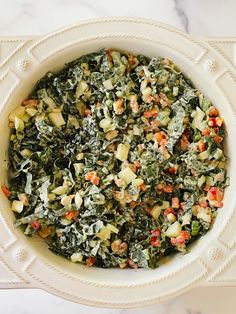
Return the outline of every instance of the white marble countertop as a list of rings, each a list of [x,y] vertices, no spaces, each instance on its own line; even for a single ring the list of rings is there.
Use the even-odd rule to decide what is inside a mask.
[[[236,37],[236,22],[235,18],[236,0],[147,0],[143,1],[133,0],[43,0],[0,0],[0,36],[31,35],[37,35],[44,34],[57,28],[84,19],[109,16],[127,16],[151,18],[167,23],[193,34],[208,37],[219,36]],[[128,310],[97,309],[72,303],[48,294],[40,290],[0,290],[0,313],[9,314],[32,314],[53,313],[62,314],[66,313],[93,314],[158,314],[234,314],[236,305],[235,295],[236,288],[198,288],[168,302],[145,308]]]

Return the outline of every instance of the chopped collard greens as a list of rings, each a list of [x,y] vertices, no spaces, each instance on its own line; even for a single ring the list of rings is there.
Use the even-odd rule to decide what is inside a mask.
[[[224,124],[217,109],[192,84],[171,60],[164,58],[149,58],[103,48],[101,51],[83,56],[67,64],[65,68],[57,73],[47,73],[37,84],[31,95],[9,115],[9,124],[12,129],[9,151],[9,187],[2,186],[3,193],[12,201],[12,208],[16,216],[15,226],[23,226],[25,235],[37,234],[47,242],[51,251],[72,261],[84,263],[89,266],[108,267],[157,268],[164,257],[175,251],[186,253],[190,243],[205,234],[214,222],[218,208],[222,207],[223,192],[228,182],[226,175],[226,158],[223,150]]]

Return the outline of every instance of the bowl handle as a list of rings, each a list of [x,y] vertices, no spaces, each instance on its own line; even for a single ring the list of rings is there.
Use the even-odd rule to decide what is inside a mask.
[[[30,283],[17,273],[5,262],[1,259],[1,255],[0,257],[0,289],[27,288],[34,288],[31,283]]]
[[[236,69],[236,37],[214,37],[210,38],[203,38],[203,40],[209,44],[213,49],[225,59],[232,68],[233,65],[235,71]]]

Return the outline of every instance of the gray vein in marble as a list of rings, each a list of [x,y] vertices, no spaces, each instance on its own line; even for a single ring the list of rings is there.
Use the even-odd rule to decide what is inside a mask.
[[[201,312],[197,311],[193,311],[189,309],[188,308],[186,313],[189,314],[201,314]]]
[[[188,34],[189,31],[189,19],[184,9],[183,5],[183,1],[181,0],[174,0],[175,8],[175,10],[183,25],[184,29]]]

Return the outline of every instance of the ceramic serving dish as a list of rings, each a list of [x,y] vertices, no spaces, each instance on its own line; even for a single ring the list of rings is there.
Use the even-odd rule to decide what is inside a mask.
[[[0,191],[0,288],[40,288],[69,300],[94,306],[124,308],[141,306],[165,300],[196,286],[211,285],[236,285],[236,213],[235,209],[236,197],[236,150],[235,146],[236,124],[236,71],[233,60],[235,39],[201,39],[192,37],[170,26],[147,20],[124,18],[112,18],[97,20],[85,21],[60,30],[43,37],[35,38],[0,38],[0,185],[7,184],[7,150],[9,137],[8,114],[15,107],[29,94],[37,80],[49,70],[55,71],[62,68],[65,63],[90,52],[96,51],[103,47],[120,49],[149,56],[164,56],[172,59],[205,95],[210,98],[217,107],[224,118],[227,130],[226,150],[229,158],[228,173],[230,177],[230,186],[226,190],[224,198],[224,207],[220,209],[215,224],[210,232],[194,244],[189,254],[183,255],[177,254],[159,268],[155,270],[137,269],[99,269],[71,263],[51,253],[44,242],[36,238],[28,238],[23,235],[22,231],[13,227],[14,216],[10,209],[10,204]]]

